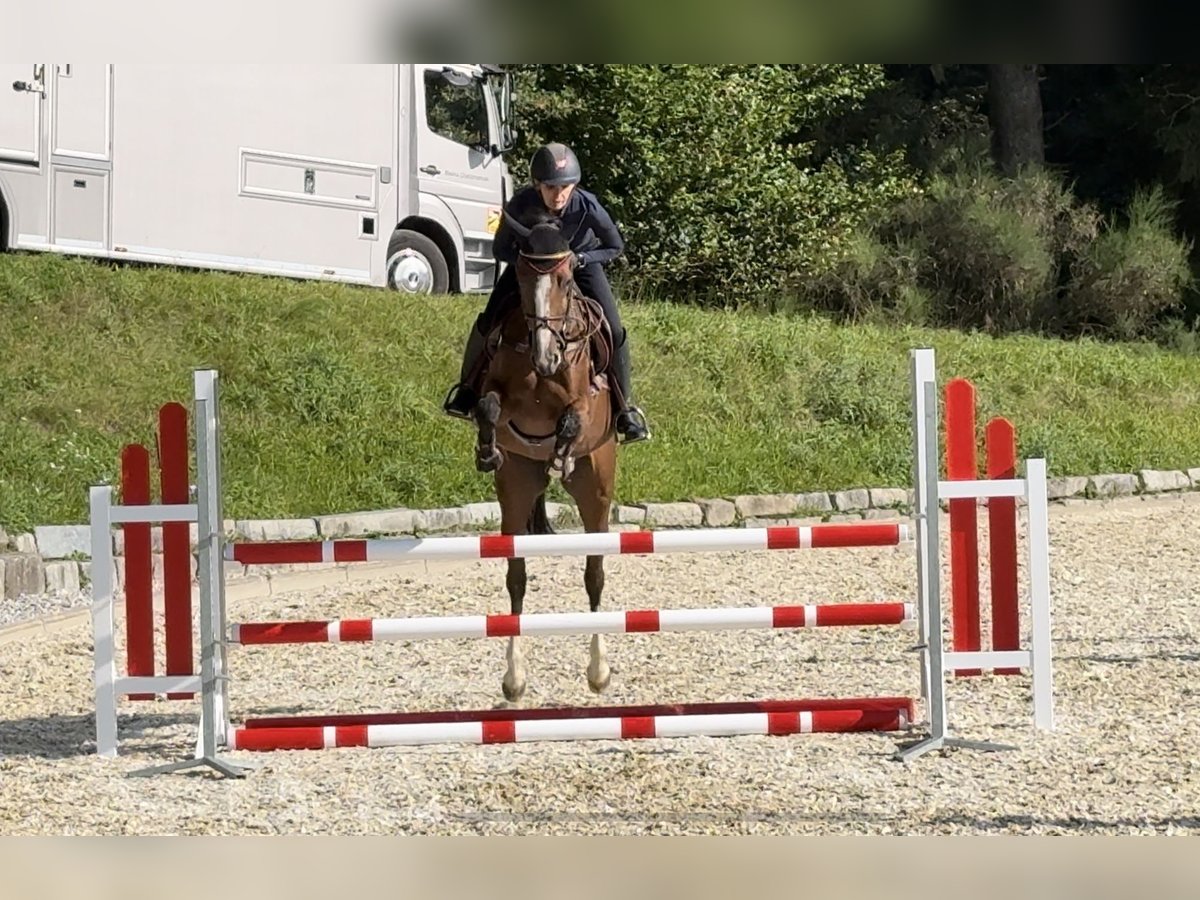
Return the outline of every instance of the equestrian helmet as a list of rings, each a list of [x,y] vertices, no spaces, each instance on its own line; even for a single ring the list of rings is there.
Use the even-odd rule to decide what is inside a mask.
[[[530,165],[530,175],[533,181],[549,185],[578,184],[581,179],[581,167],[573,151],[563,143],[550,143],[539,148],[532,157]]]

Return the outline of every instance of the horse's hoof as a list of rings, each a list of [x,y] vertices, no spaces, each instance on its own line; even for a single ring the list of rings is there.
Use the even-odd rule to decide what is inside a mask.
[[[548,477],[565,481],[569,480],[574,470],[574,459],[570,457],[565,458],[557,457],[552,460],[548,469]]]
[[[490,452],[477,451],[476,458],[476,467],[479,472],[492,472],[499,468],[503,459],[500,451],[497,447]]]
[[[515,702],[521,699],[525,692],[527,683],[525,673],[522,668],[515,673],[511,671],[505,673],[505,675],[502,679],[502,690],[505,697],[509,702]]]
[[[606,665],[600,674],[599,672],[599,677],[589,669],[588,674],[588,681],[589,687],[593,693],[599,694],[606,690],[609,686],[611,681],[611,669]]]
[[[511,685],[506,681],[502,683],[502,690],[506,700],[511,703],[515,703],[523,697],[526,687],[524,683],[517,685]]]

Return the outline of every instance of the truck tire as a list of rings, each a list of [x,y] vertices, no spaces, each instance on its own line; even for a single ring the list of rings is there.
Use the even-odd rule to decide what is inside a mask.
[[[387,257],[387,282],[389,287],[402,293],[417,294],[445,294],[449,292],[450,284],[448,264],[443,254],[434,241],[421,233],[406,229],[397,229],[389,242]]]

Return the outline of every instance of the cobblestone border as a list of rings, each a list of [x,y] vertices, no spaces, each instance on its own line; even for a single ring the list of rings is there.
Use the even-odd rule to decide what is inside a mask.
[[[893,518],[910,513],[912,492],[906,488],[859,488],[841,491],[746,495],[679,502],[620,505],[613,508],[612,524],[617,528],[756,527],[773,524],[810,524]],[[498,530],[499,506],[495,501],[426,510],[402,508],[283,520],[225,520],[225,531],[229,536],[250,540],[287,540],[473,533]],[[90,531],[87,525],[39,526],[31,533],[9,536],[0,528],[0,603],[8,595],[79,592],[90,580]],[[1115,498],[1200,491],[1200,467],[1183,470],[1141,470],[1137,472],[1051,478],[1047,485],[1051,503],[1069,505]],[[556,527],[563,529],[580,527],[574,505],[551,502],[547,508]],[[123,585],[124,537],[119,529],[113,533],[117,589]],[[162,579],[162,529],[152,528],[152,555],[156,582]]]

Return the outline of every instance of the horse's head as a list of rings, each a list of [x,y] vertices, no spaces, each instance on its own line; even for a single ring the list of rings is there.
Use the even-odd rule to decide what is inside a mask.
[[[529,329],[533,366],[540,375],[549,376],[559,371],[565,362],[568,345],[578,338],[568,333],[577,329],[583,322],[576,322],[574,330],[567,327],[579,316],[573,313],[573,298],[577,292],[573,277],[574,255],[555,218],[551,214],[538,211],[519,221],[509,217],[509,223],[516,235],[518,247],[517,276],[521,297],[521,306]]]

